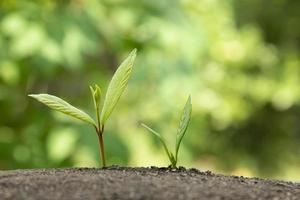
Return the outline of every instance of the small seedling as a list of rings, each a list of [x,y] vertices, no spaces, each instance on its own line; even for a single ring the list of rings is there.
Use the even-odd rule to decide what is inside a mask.
[[[98,138],[100,149],[100,156],[102,159],[102,164],[104,168],[106,166],[105,153],[103,138],[105,124],[110,116],[117,103],[126,87],[132,71],[133,65],[136,55],[136,49],[134,49],[126,59],[122,63],[118,68],[109,84],[106,94],[102,109],[100,114],[101,102],[101,91],[100,87],[96,83],[94,87],[90,86],[91,91],[95,109],[97,121],[96,121],[85,112],[71,105],[65,101],[55,96],[47,94],[30,94],[29,96],[34,98],[39,101],[51,108],[55,110],[83,121],[91,125],[95,128]]]
[[[176,168],[178,159],[178,153],[181,142],[186,132],[190,119],[192,109],[191,98],[190,96],[189,96],[186,103],[182,113],[179,126],[177,130],[176,142],[175,147],[175,154],[172,153],[167,146],[165,141],[161,135],[162,134],[160,134],[152,129],[146,125],[142,123],[141,125],[147,129],[159,139],[163,146],[168,157],[170,161],[171,165],[172,168]]]

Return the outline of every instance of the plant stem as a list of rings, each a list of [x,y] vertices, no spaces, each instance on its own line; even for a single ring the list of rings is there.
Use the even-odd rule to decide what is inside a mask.
[[[175,168],[173,169],[177,168],[176,163],[173,163],[171,164],[172,168]]]
[[[173,154],[171,154],[171,159],[170,157],[171,165],[172,168],[177,168],[176,164],[177,166],[177,159],[174,158]]]
[[[104,125],[101,126],[100,119],[99,111],[100,107],[95,104],[95,107],[97,119],[97,126],[95,126],[96,131],[97,133],[99,146],[100,152],[100,157],[102,161],[102,167],[106,167],[105,153],[104,150],[105,149],[104,146],[103,137],[104,129]]]
[[[100,156],[102,160],[102,167],[106,167],[105,153],[104,150],[103,134],[103,132],[99,131],[97,131],[97,132],[98,138],[100,150]]]
[[[96,106],[96,111],[97,121],[98,125],[97,125],[99,132],[101,132],[102,135],[103,131],[100,124],[100,120],[99,109],[101,108],[97,107]]]

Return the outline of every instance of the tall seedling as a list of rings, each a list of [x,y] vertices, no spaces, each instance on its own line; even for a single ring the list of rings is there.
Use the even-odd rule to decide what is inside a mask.
[[[132,71],[133,65],[136,55],[136,49],[134,49],[118,68],[109,84],[105,97],[103,105],[101,111],[101,91],[100,87],[96,83],[94,87],[90,86],[91,91],[97,120],[96,121],[85,112],[71,105],[67,102],[55,96],[47,94],[30,94],[29,96],[41,102],[51,108],[55,110],[78,119],[91,125],[95,128],[98,138],[100,150],[100,156],[102,159],[102,166],[105,167],[106,166],[105,151],[103,139],[105,125],[127,85]]]
[[[179,126],[177,130],[176,141],[175,145],[175,149],[174,154],[170,151],[165,141],[160,134],[152,129],[146,125],[142,123],[141,125],[151,132],[154,135],[159,139],[162,144],[167,155],[170,161],[171,165],[172,168],[176,168],[178,160],[178,154],[180,145],[183,138],[185,134],[188,127],[192,110],[191,97],[189,96],[182,112],[180,121]]]

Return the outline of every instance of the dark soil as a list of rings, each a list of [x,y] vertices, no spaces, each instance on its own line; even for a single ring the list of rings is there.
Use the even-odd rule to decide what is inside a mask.
[[[16,200],[20,199],[33,200],[53,199],[66,200],[91,199],[89,200],[106,199],[160,199],[169,200],[182,199],[186,200],[190,199],[237,200],[264,199],[281,200],[285,199],[290,200],[300,199],[300,183],[296,183],[272,180],[266,180],[255,178],[246,178],[242,177],[217,175],[210,172],[201,172],[195,169],[186,169],[182,168],[174,170],[166,168],[134,168],[111,167],[104,169],[83,168],[65,169],[47,169],[0,171],[0,200],[11,199]]]

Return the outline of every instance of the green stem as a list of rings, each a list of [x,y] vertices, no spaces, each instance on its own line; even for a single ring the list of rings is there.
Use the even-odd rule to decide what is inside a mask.
[[[103,134],[103,132],[99,132],[101,131],[97,132],[99,144],[100,150],[100,155],[102,162],[102,167],[106,167],[105,153],[104,150]]]
[[[170,155],[171,167],[173,168],[177,168],[177,158],[176,160],[174,156],[171,152]]]
[[[102,161],[102,167],[106,167],[105,152],[104,143],[103,138],[104,128],[103,124],[101,127],[100,118],[99,112],[100,114],[99,105],[98,107],[95,103],[96,114],[97,118],[97,126],[95,126],[96,131],[97,133],[99,146],[100,152],[100,157]]]
[[[96,110],[97,121],[98,125],[97,123],[97,127],[100,133],[101,131],[103,134],[103,131],[99,128],[101,127],[100,122],[100,118],[99,111],[100,113],[100,109],[97,105]]]

